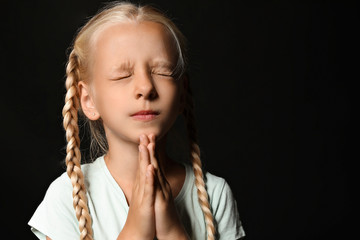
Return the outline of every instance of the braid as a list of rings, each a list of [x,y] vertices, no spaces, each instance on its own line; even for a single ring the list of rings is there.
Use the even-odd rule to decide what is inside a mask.
[[[193,102],[192,93],[189,85],[188,90],[186,98],[186,106],[184,110],[184,113],[186,121],[189,143],[190,154],[194,172],[195,178],[195,184],[197,188],[198,199],[205,218],[207,234],[207,240],[215,240],[215,229],[213,216],[210,207],[207,191],[206,191],[200,156],[200,149],[197,143],[197,131],[196,131],[194,115],[193,111],[194,107]]]
[[[77,88],[77,84],[80,79],[80,71],[78,58],[73,50],[70,54],[66,70],[67,78],[65,83],[67,91],[65,98],[65,104],[62,111],[63,117],[63,125],[66,132],[67,147],[66,150],[66,159],[67,173],[73,186],[73,204],[79,224],[80,235],[80,239],[92,240],[91,216],[90,216],[87,204],[86,190],[84,183],[84,177],[81,168],[81,155],[79,147],[80,145],[78,120],[79,98],[79,94]]]

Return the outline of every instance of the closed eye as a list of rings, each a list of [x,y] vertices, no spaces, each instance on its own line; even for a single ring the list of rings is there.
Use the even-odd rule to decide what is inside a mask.
[[[109,79],[112,81],[114,81],[126,79],[132,76],[131,75],[131,74],[127,75],[114,78]]]
[[[159,76],[168,77],[173,77],[173,74],[171,73],[158,73],[154,72],[156,73],[152,73]]]

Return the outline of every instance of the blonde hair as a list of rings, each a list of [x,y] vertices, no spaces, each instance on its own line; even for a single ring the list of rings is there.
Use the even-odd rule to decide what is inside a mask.
[[[186,52],[186,43],[185,38],[173,22],[158,10],[150,6],[137,6],[131,3],[125,2],[114,2],[109,4],[87,22],[78,33],[74,41],[72,49],[69,55],[66,71],[67,78],[65,83],[67,91],[65,99],[65,103],[62,114],[64,118],[63,125],[66,132],[67,147],[66,150],[66,159],[67,173],[71,180],[73,187],[73,204],[79,224],[80,235],[80,239],[93,239],[92,235],[91,218],[87,204],[86,190],[84,183],[84,177],[81,168],[81,158],[78,119],[78,112],[82,113],[81,107],[79,103],[79,97],[78,82],[88,79],[89,52],[87,51],[94,40],[101,27],[107,24],[130,21],[150,21],[160,23],[170,32],[176,43],[178,58],[175,70],[175,77],[180,79],[185,75],[187,67]],[[189,141],[190,157],[194,172],[199,204],[203,212],[206,225],[207,239],[211,240],[215,238],[215,230],[214,221],[206,190],[200,157],[200,151],[196,137],[196,130],[193,111],[194,109],[190,87],[188,85],[185,108],[183,113],[185,117]],[[96,121],[91,121],[85,118],[89,125],[91,136],[91,142],[90,147],[95,157],[105,154],[108,150],[108,146],[103,126],[101,119]]]

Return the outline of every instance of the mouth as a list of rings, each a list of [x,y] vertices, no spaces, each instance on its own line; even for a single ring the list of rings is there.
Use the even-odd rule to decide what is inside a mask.
[[[158,111],[148,110],[144,110],[137,112],[131,115],[131,116],[134,120],[145,121],[149,121],[155,119],[159,114],[159,112]]]

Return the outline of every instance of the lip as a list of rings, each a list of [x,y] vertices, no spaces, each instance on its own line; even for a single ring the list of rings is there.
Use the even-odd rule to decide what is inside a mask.
[[[145,121],[149,121],[155,119],[159,114],[159,112],[158,111],[148,110],[141,110],[131,115],[131,116],[134,120]]]

